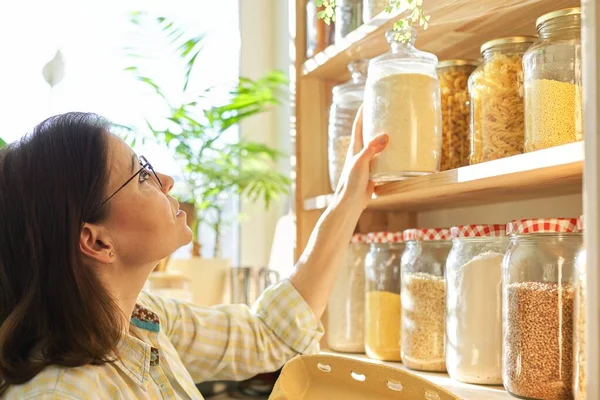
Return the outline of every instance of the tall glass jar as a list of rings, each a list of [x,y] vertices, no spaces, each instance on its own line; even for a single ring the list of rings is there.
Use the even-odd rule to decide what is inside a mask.
[[[362,0],[337,0],[336,5],[335,37],[335,42],[337,43],[354,30],[361,26],[363,19]]]
[[[470,75],[481,62],[473,60],[446,60],[438,63],[437,72],[440,83],[442,120],[442,132],[441,171],[458,168],[469,164],[470,148],[469,130],[470,116],[470,98],[467,84]]]
[[[576,231],[577,218],[557,218],[553,219],[534,219],[513,221],[507,225],[507,233],[511,235],[510,244],[503,262],[503,383],[510,394],[518,398],[551,400],[558,399],[568,399],[572,397],[574,289],[573,285],[575,257],[582,247],[582,235]]]
[[[328,305],[328,333],[327,338],[329,347],[333,350],[341,352],[358,353],[364,353],[365,303],[365,261],[369,248],[366,235],[356,233],[352,238],[344,261],[340,268]]]
[[[451,228],[453,244],[446,263],[446,282],[447,292],[446,315],[446,364],[449,375],[456,380],[469,383],[482,384],[502,384],[502,261],[508,245],[508,238],[505,234],[505,225],[466,225]]]
[[[450,229],[411,229],[404,231],[403,237],[407,246],[401,261],[401,280],[402,284],[401,293],[402,298],[401,335],[402,362],[407,368],[424,371],[445,371],[445,322],[446,300],[445,271],[446,260],[452,245]]]
[[[525,52],[535,40],[535,37],[523,36],[514,36],[490,41],[483,44],[481,50],[484,60],[481,71],[474,75],[470,91],[473,117],[471,130],[475,142],[472,146],[472,163],[483,162],[523,153],[525,129],[522,58]],[[478,138],[482,143],[477,143]]]
[[[323,10],[325,8],[316,6],[315,0],[307,0],[306,9],[306,57],[309,58],[313,57],[318,53],[324,50],[328,46],[333,43],[333,34],[334,28],[333,23],[329,25],[322,19],[318,17],[318,12]]]
[[[586,326],[586,305],[587,301],[586,284],[587,275],[586,268],[586,250],[584,246],[576,256],[575,267],[575,298],[574,321],[574,335],[573,339],[574,353],[573,392],[575,400],[587,400],[586,364],[586,345],[587,341]],[[583,216],[578,219],[578,230],[583,233],[584,227]]]
[[[348,67],[352,77],[350,81],[333,88],[333,98],[329,116],[329,140],[328,149],[329,171],[330,184],[333,191],[335,191],[343,170],[346,156],[350,143],[353,124],[357,112],[363,101],[366,78],[368,66],[368,60],[362,59],[350,63]]]
[[[475,86],[481,84],[483,74],[484,66],[480,65],[473,71],[468,80],[468,87],[470,99],[469,139],[470,147],[469,164],[472,165],[477,164],[483,161],[483,157],[481,123],[481,114],[483,110],[481,100],[483,92],[482,90],[475,90]]]
[[[363,0],[363,22],[366,23],[370,22],[374,18],[379,14],[385,10],[389,3],[389,0]]]
[[[544,14],[536,21],[539,38],[523,57],[525,84],[526,132],[525,150],[529,152],[572,142],[583,140],[581,41],[581,8],[571,8]]]
[[[441,146],[441,130],[442,124],[439,83],[436,71],[437,59],[435,55],[418,50],[414,46],[416,34],[412,28],[411,41],[402,44],[401,33],[389,31],[387,37],[391,45],[391,52],[375,58],[370,61],[364,101],[363,128],[363,135],[366,143],[379,134],[386,133],[390,136],[387,148],[374,161],[371,177],[376,183],[397,180],[430,174],[439,170]]]
[[[369,233],[370,249],[365,262],[366,288],[365,331],[365,348],[367,356],[373,359],[392,361],[400,361],[400,355],[400,259],[404,249],[400,233],[383,232]]]

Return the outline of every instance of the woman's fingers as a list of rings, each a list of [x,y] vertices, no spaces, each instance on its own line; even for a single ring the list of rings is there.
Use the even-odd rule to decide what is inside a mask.
[[[362,151],[364,146],[363,137],[363,105],[361,105],[358,111],[355,119],[353,124],[352,133],[351,145],[352,157]]]
[[[375,156],[383,151],[387,145],[389,141],[389,136],[384,133],[378,135],[370,141],[368,145],[363,149],[359,157],[360,160],[367,163],[369,166],[371,162],[375,157]]]

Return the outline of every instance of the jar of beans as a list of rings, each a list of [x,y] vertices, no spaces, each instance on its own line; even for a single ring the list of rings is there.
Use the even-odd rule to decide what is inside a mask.
[[[402,361],[405,366],[412,369],[424,371],[445,371],[445,323],[446,301],[445,268],[446,260],[452,245],[450,229],[411,229],[404,231],[403,235],[406,245],[406,249],[402,257],[401,267],[402,297],[401,335]]]
[[[384,232],[377,232],[368,234],[368,240],[370,244],[370,249],[365,262],[366,289],[365,312],[365,349],[367,356],[374,359],[392,361],[400,361],[400,314],[401,310],[400,301],[400,260],[404,247],[400,233]]]
[[[469,76],[481,62],[473,60],[448,60],[438,63],[437,70],[440,86],[442,118],[442,145],[440,171],[444,171],[468,165],[470,153],[469,127],[470,117],[470,97],[467,85]]]
[[[582,248],[582,235],[577,231],[577,218],[553,218],[549,219],[530,219],[513,221],[507,225],[507,233],[512,237],[503,263],[503,382],[508,392],[518,398],[551,400],[571,398],[573,361],[574,266],[576,256]]]
[[[586,268],[586,251],[583,247],[576,257],[575,266],[575,296],[574,319],[574,345],[574,356],[575,358],[573,376],[573,393],[575,400],[587,400],[586,364],[586,345],[587,341],[586,334],[586,305],[587,301],[586,284],[587,275]],[[578,230],[583,233],[584,225],[583,216],[578,219]]]

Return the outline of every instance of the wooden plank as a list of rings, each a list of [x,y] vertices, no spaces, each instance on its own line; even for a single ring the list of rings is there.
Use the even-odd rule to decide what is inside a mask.
[[[425,0],[424,5],[425,12],[432,16],[428,31],[421,31],[417,39],[417,48],[436,54],[440,59],[457,58],[480,58],[479,48],[483,42],[496,38],[514,35],[529,35],[536,34],[535,20],[542,14],[563,8],[579,6],[581,0],[457,0],[453,1],[443,0]],[[399,17],[399,13],[391,14],[381,13],[376,19],[358,28],[339,43],[332,45],[303,64],[302,75],[343,81],[349,78],[346,67],[350,61],[360,58],[371,58],[389,51],[389,47],[384,34]]]

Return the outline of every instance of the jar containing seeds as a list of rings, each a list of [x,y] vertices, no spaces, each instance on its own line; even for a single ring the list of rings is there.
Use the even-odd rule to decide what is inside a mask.
[[[445,371],[445,323],[446,301],[445,268],[446,260],[452,245],[450,229],[410,229],[403,232],[403,237],[407,246],[401,261],[401,280],[402,284],[401,293],[402,298],[401,335],[402,362],[407,368],[424,371]]]
[[[587,399],[586,362],[586,345],[587,341],[586,334],[586,304],[587,300],[586,285],[587,274],[586,269],[586,251],[584,246],[577,255],[575,263],[575,296],[574,319],[574,344],[573,393],[575,400],[583,400]],[[578,219],[578,230],[583,233],[584,225],[583,216]]]
[[[445,60],[438,64],[437,71],[440,84],[442,119],[442,145],[440,171],[444,171],[468,165],[470,153],[469,125],[470,121],[470,98],[467,84],[470,75],[481,62],[473,60]]]
[[[366,288],[365,329],[365,349],[367,356],[374,359],[390,361],[400,361],[400,315],[401,311],[400,302],[400,259],[404,249],[400,233],[383,232],[369,233],[370,249],[365,262]]]
[[[368,60],[362,59],[350,63],[348,67],[352,77],[350,81],[334,87],[332,92],[333,98],[329,116],[328,141],[328,148],[329,174],[331,189],[335,191],[342,173],[347,152],[350,144],[353,124],[357,112],[363,101],[365,84],[367,75]]]
[[[574,289],[573,285],[575,257],[582,247],[582,235],[577,232],[577,218],[555,218],[551,219],[530,219],[514,221],[507,225],[507,233],[512,237],[503,263],[503,382],[508,392],[518,398],[551,400],[558,399],[568,399],[572,397]]]
[[[364,318],[365,308],[365,261],[369,248],[366,234],[354,234],[351,240],[344,261],[339,270],[336,280],[328,305],[328,333],[327,338],[329,347],[333,350],[341,352],[358,353],[364,353],[364,334],[365,322]]]

